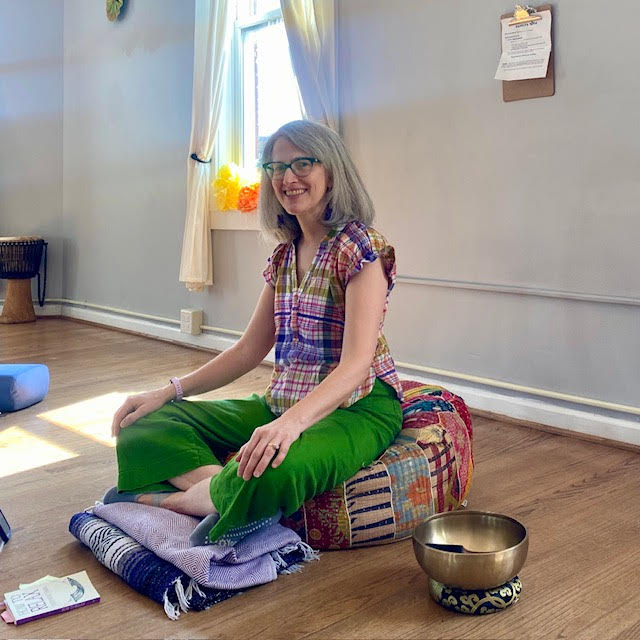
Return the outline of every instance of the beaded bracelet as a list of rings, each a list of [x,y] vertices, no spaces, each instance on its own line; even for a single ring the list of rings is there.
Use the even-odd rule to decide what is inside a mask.
[[[183,400],[183,391],[182,386],[180,380],[176,377],[171,377],[170,380],[171,384],[174,386],[176,393],[175,401],[179,402]]]

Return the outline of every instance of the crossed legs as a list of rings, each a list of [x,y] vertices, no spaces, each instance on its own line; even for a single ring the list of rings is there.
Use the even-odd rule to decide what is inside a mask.
[[[216,512],[211,499],[209,489],[211,478],[222,470],[222,466],[216,465],[206,465],[167,480],[180,491],[170,493],[157,505],[182,514],[203,517]],[[154,505],[153,494],[142,494],[137,497],[136,501],[142,504]]]

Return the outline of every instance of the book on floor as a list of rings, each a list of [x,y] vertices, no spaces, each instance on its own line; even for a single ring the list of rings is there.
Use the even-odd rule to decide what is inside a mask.
[[[79,607],[99,602],[100,596],[92,584],[86,572],[82,571],[62,578],[47,576],[33,583],[21,585],[19,589],[4,594],[4,605],[6,609],[0,616],[7,623],[21,624],[44,617],[64,612]]]

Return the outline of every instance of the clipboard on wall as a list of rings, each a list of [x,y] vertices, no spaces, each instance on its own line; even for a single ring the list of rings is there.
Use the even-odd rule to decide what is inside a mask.
[[[502,81],[503,91],[503,101],[507,102],[542,97],[554,96],[555,90],[554,67],[553,26],[552,21],[552,46],[549,58],[547,73],[544,78],[527,79],[523,80]],[[534,8],[536,13],[547,10],[551,11],[551,4],[545,4]],[[506,13],[501,16],[501,19],[509,18],[513,17],[513,13]]]

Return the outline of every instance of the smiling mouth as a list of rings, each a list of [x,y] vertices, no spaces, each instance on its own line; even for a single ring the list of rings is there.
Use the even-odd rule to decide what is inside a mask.
[[[284,195],[290,197],[300,195],[306,192],[306,190],[304,189],[294,189],[292,190],[286,190],[284,191]]]

